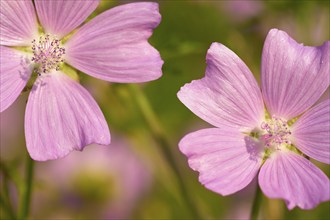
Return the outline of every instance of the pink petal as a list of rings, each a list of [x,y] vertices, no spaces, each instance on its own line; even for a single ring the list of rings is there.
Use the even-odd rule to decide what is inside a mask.
[[[257,83],[249,69],[239,57],[225,46],[218,43],[213,43],[208,51],[206,60],[207,64],[206,74],[204,78],[197,80],[185,85],[178,93],[178,97],[191,111],[204,120],[215,126],[220,127],[224,125],[229,126],[234,126],[243,129],[251,130],[260,125],[264,115],[264,108],[261,94]]]
[[[32,69],[30,65],[30,61],[27,55],[17,50],[2,46],[0,46],[0,53],[1,51],[0,61],[1,65],[0,66],[0,112],[2,112],[8,108],[17,98],[20,94],[27,83],[31,75]]]
[[[57,0],[53,1],[47,0],[35,0],[36,9],[38,14],[39,19],[46,33],[50,33],[57,36],[57,37],[61,38],[71,32],[75,28],[79,26],[95,9],[99,5],[99,0],[78,1],[74,0]]]
[[[33,4],[31,0],[19,1],[5,0],[7,1],[1,1],[0,14],[0,45],[13,46],[29,46],[34,37],[38,34],[38,26],[35,12]]]
[[[25,126],[26,142],[29,153],[33,159],[42,161],[64,157],[70,152],[74,150],[81,150],[87,145],[94,143],[105,145],[110,144],[110,135],[107,123],[100,109],[95,101],[87,91],[79,84],[61,72],[53,72],[39,77],[36,82],[30,94],[26,109]]]
[[[231,128],[225,128],[221,129],[217,128],[210,128],[191,133],[187,135],[180,141],[179,146],[180,150],[188,157],[189,166],[194,170],[200,172],[199,181],[207,188],[222,195],[228,195],[236,192],[247,186],[253,179],[256,175],[261,164],[260,146],[249,137],[242,134],[238,131]]]
[[[302,209],[311,209],[317,206],[321,202],[329,200],[330,194],[330,183],[328,177],[318,168],[306,159],[290,151],[283,151],[275,153],[268,158],[262,167],[259,174],[259,184],[264,194],[271,198],[281,198],[286,201],[288,209],[293,209],[296,205]]]
[[[329,85],[330,80],[329,78],[330,42],[325,42],[321,47],[312,47],[300,45],[284,32],[273,28],[269,33],[265,41],[262,57],[261,73],[262,83],[262,89],[266,105],[268,110],[272,115],[276,115],[288,119],[294,118],[303,112],[315,103],[325,91]]]
[[[159,78],[162,74],[161,68],[163,63],[157,50],[150,45],[147,40],[151,36],[153,28],[157,27],[161,19],[158,9],[158,3],[132,3],[116,7],[99,15],[86,24],[75,34],[69,40],[65,46],[67,55],[66,60],[69,64],[82,71],[92,76],[105,80],[113,82],[145,82]]]
[[[330,99],[330,87],[327,88],[327,89],[317,101],[314,105],[316,105],[326,100]]]
[[[315,159],[325,163],[330,164],[330,100],[328,99],[309,110],[298,119],[296,123],[294,123],[291,130],[292,132],[292,142],[305,154]]]

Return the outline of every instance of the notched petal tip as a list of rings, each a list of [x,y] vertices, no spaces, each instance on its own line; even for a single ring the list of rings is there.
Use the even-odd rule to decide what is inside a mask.
[[[195,80],[181,88],[177,95],[180,101],[185,104],[188,108],[198,116],[209,123],[217,127],[221,127],[223,125],[235,127],[244,130],[253,129],[260,124],[264,114],[264,107],[260,90],[256,81],[248,67],[245,64],[236,54],[222,44],[217,43],[213,43],[207,53],[206,62],[207,60],[206,76],[199,80]]]
[[[220,51],[222,47],[226,47],[222,44],[217,42],[213,42],[207,52],[208,53],[216,53]]]
[[[180,151],[187,156],[190,168],[199,172],[199,180],[202,185],[211,190],[222,195],[230,195],[246,187],[253,179],[256,175],[261,164],[261,157],[255,154],[255,150],[251,150],[253,147],[250,142],[245,140],[244,136],[237,130],[229,127],[220,129],[218,128],[213,128],[205,129],[190,133],[187,135],[180,141],[179,146]]]
[[[305,111],[315,103],[329,86],[329,64],[330,60],[329,53],[329,42],[325,42],[322,46],[315,47],[311,46],[306,46],[297,42],[285,32],[277,29],[272,29],[268,34],[265,41],[262,55],[261,72],[262,90],[266,106],[271,115],[278,115],[284,118],[291,119],[299,115]]]
[[[206,59],[207,63],[209,63],[209,61],[212,61],[218,57],[224,55],[222,54],[229,53],[227,52],[234,53],[231,50],[224,45],[220,43],[216,42],[213,42],[207,52]]]
[[[267,35],[267,37],[274,37],[279,34],[283,36],[289,37],[288,36],[288,34],[284,31],[282,31],[276,28],[272,28],[274,29],[270,29]]]
[[[205,89],[208,87],[203,87],[201,81],[206,77],[203,77],[203,78],[195,80],[193,80],[189,83],[185,83],[180,89],[177,93],[177,98],[178,96],[179,100],[185,104],[184,101],[184,97],[186,97],[190,95],[190,89],[194,87],[196,87],[201,89]]]
[[[267,40],[272,41],[272,40],[281,42],[281,41],[285,42],[289,42],[295,45],[305,46],[302,44],[304,43],[298,43],[293,39],[289,36],[287,32],[274,28],[269,31],[266,37],[265,43]]]
[[[69,64],[82,71],[90,75],[110,82],[127,83],[133,83],[146,82],[158,79],[162,76],[162,69],[163,61],[159,53],[148,41],[153,32],[153,29],[157,27],[161,19],[157,3],[151,3],[142,2],[138,3],[131,3],[115,7],[104,12],[94,18],[79,29],[69,40],[66,45],[66,60]]]
[[[152,28],[154,29],[160,24],[162,16],[161,15],[159,11],[159,4],[156,2],[145,2],[146,5],[150,5],[150,10],[153,11],[154,11],[155,15],[154,15],[156,19],[155,20],[155,26]]]
[[[95,101],[89,93],[79,84],[61,72],[52,72],[52,73],[39,77],[32,90],[29,97],[26,109],[25,120],[25,131],[27,148],[32,158],[41,161],[52,160],[64,157],[74,150],[81,150],[86,146],[94,143],[104,145],[110,144],[110,134],[108,125],[100,109]]]
[[[259,183],[262,190],[265,195],[270,198],[279,198],[285,200],[287,206],[290,210],[297,206],[302,209],[313,209],[322,202],[328,201],[330,198],[329,178],[318,168],[305,158],[290,151],[279,151],[268,158],[261,168],[259,175]]]

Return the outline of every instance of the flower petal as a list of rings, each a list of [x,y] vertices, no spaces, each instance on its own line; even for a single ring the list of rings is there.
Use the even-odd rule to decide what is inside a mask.
[[[298,119],[293,125],[291,130],[292,132],[292,142],[305,154],[315,159],[325,163],[330,164],[330,104],[330,100],[328,99],[309,110]]]
[[[180,141],[179,146],[180,150],[188,157],[189,166],[200,173],[199,181],[207,188],[222,195],[228,195],[236,192],[242,189],[250,183],[256,175],[261,164],[261,157],[260,153],[261,147],[249,137],[242,134],[238,131],[231,128],[225,128],[221,129],[217,128],[210,128],[191,133],[187,135]]]
[[[0,112],[2,112],[8,108],[17,98],[20,94],[27,83],[30,77],[32,72],[32,68],[30,65],[30,60],[28,59],[28,55],[24,54],[17,50],[2,46],[0,46],[0,61],[1,65],[0,66]]]
[[[40,76],[37,80],[30,94],[26,109],[25,125],[26,141],[27,147],[30,154],[33,159],[42,161],[64,157],[70,152],[74,150],[81,150],[87,145],[94,143],[105,145],[110,144],[110,135],[108,126],[104,117],[100,109],[97,104],[88,92],[79,84],[61,72],[52,72],[52,73]]]
[[[294,118],[303,112],[315,103],[325,91],[329,85],[330,79],[329,80],[330,45],[330,41],[326,42],[321,47],[312,47],[300,45],[284,32],[273,28],[269,33],[265,41],[262,57],[261,73],[262,83],[262,89],[266,105],[268,110],[272,115],[276,115],[288,119]]]
[[[281,198],[286,201],[288,209],[293,209],[296,205],[302,209],[311,209],[317,206],[321,202],[329,200],[330,194],[330,183],[328,177],[318,168],[306,159],[290,151],[281,151],[273,154],[266,161],[262,167],[259,174],[259,184],[264,194],[271,198]]]
[[[154,28],[158,26],[161,18],[158,9],[158,3],[132,3],[116,7],[99,15],[86,24],[71,37],[65,46],[66,48],[66,60],[69,64],[82,71],[94,77],[113,82],[144,82],[156,79],[160,77],[162,73],[161,68],[163,63],[157,50],[150,45],[147,40],[151,35]]]
[[[204,120],[215,126],[220,127],[224,125],[237,127],[241,129],[250,131],[261,124],[261,122],[264,117],[264,108],[261,93],[256,81],[248,68],[240,58],[233,52],[223,45],[217,43],[213,43],[207,53],[207,67],[205,77],[199,80],[192,81],[190,84],[186,84],[178,93],[178,97],[191,111]]]
[[[317,101],[313,106],[314,106],[326,100],[330,99],[330,85],[325,92],[323,94]]]
[[[33,4],[31,0],[27,0],[23,1],[1,1],[0,14],[0,45],[13,46],[29,46],[34,37],[38,34],[38,26],[35,12]]]
[[[78,1],[66,0],[58,0],[54,1],[44,0],[35,0],[36,9],[38,14],[39,19],[46,33],[53,34],[60,38],[71,32],[73,29],[77,27],[95,10],[99,3],[99,0]]]

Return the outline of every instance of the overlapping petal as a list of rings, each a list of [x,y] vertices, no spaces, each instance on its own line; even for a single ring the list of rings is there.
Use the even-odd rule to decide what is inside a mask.
[[[108,126],[104,117],[100,109],[97,104],[88,92],[78,83],[74,81],[64,74],[60,72],[51,72],[53,73],[43,75],[38,78],[30,94],[26,108],[25,127],[26,142],[29,153],[33,159],[42,161],[64,157],[73,150],[81,150],[87,145],[94,143],[105,145],[110,144],[110,135]]]
[[[26,46],[30,45],[32,40],[38,33],[38,26],[35,12],[33,4],[31,0],[27,0],[15,1],[6,0],[1,2],[0,13],[0,45],[13,46]]]
[[[47,0],[35,0],[36,9],[40,21],[46,33],[50,33],[57,36],[57,37],[61,38],[70,32],[75,28],[79,26],[95,9],[99,5],[99,0],[90,0],[86,1],[78,0],[57,0],[53,1]]]
[[[144,82],[156,79],[160,77],[162,73],[161,69],[163,62],[157,50],[150,45],[147,40],[151,35],[154,28],[158,26],[161,18],[158,9],[158,3],[132,3],[125,5],[116,7],[105,12],[99,15],[86,24],[71,37],[65,46],[67,55],[66,60],[69,64],[82,71],[92,76],[105,80],[113,82]]]
[[[0,69],[0,112],[2,112],[8,108],[17,98],[20,94],[27,83],[31,75],[32,69],[30,65],[30,61],[27,55],[17,50],[12,49],[4,46],[0,46],[0,64],[1,62]]]
[[[220,127],[224,125],[237,127],[242,130],[251,130],[260,125],[264,115],[264,108],[261,93],[257,83],[251,72],[241,59],[233,52],[223,45],[217,43],[213,43],[207,53],[207,65],[206,74],[204,78],[197,80],[185,85],[178,93],[178,97],[191,111],[204,120],[215,126]]]
[[[323,94],[317,101],[314,105],[314,106],[326,100],[330,99],[330,85],[325,92]]]
[[[327,99],[306,112],[293,124],[292,129],[292,142],[305,154],[315,159],[325,163],[330,164],[330,100]]]
[[[280,198],[286,201],[288,209],[293,209],[296,205],[302,209],[311,209],[317,206],[321,202],[326,201],[330,199],[330,183],[328,177],[318,168],[306,159],[290,151],[278,151],[268,158],[262,167],[259,174],[259,184],[264,194],[271,198]]]
[[[191,133],[187,135],[180,141],[179,146],[180,150],[188,157],[189,166],[200,173],[199,181],[209,189],[223,195],[228,195],[236,192],[242,189],[250,183],[257,174],[258,171],[261,164],[261,153],[260,155],[261,146],[250,137],[249,136],[245,136],[235,129],[231,128],[210,128]]]
[[[273,28],[269,33],[265,41],[262,57],[261,75],[262,81],[262,89],[266,105],[268,110],[272,115],[276,115],[288,119],[294,118],[303,112],[315,103],[329,86],[330,80],[329,70],[330,56],[330,42],[325,42],[321,47],[310,47],[299,44],[291,38],[284,32]]]

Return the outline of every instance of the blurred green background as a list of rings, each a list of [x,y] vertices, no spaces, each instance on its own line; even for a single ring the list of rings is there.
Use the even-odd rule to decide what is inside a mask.
[[[198,181],[198,174],[188,168],[187,160],[178,150],[177,143],[187,133],[203,128],[211,127],[192,113],[177,99],[176,94],[185,83],[203,77],[205,69],[205,56],[211,42],[220,42],[235,52],[249,67],[259,82],[261,53],[264,40],[270,28],[277,28],[285,31],[298,42],[314,46],[320,45],[329,39],[329,1],[302,0],[298,1],[221,1],[164,0],[159,2],[162,21],[149,41],[157,48],[165,62],[161,79],[136,86],[125,84],[110,84],[79,72],[81,83],[88,89],[99,104],[108,122],[113,140],[109,147],[93,146],[87,148],[82,152],[74,152],[64,159],[48,162],[36,162],[33,186],[32,203],[30,219],[103,219],[107,218],[136,219],[190,219],[196,217],[196,212],[204,219],[248,219],[256,184],[255,180],[248,188],[232,196],[223,197],[204,188]],[[0,176],[2,197],[10,198],[14,211],[20,207],[20,194],[24,187],[26,149],[24,137],[24,110],[28,94],[24,92],[13,106],[1,114],[1,171]],[[323,203],[313,210],[305,211],[297,208],[289,212],[282,200],[270,200],[264,196],[260,215],[261,219],[330,219],[330,202]],[[197,210],[191,210],[181,192],[180,183],[165,154],[171,154],[177,166],[190,202],[195,206]],[[128,1],[106,1],[102,2],[90,18],[117,5],[128,3]],[[146,119],[141,107],[154,110],[157,119]],[[3,208],[5,203],[0,203],[1,219],[9,219]],[[329,177],[329,166],[316,163]],[[10,192],[4,196],[5,187]]]

